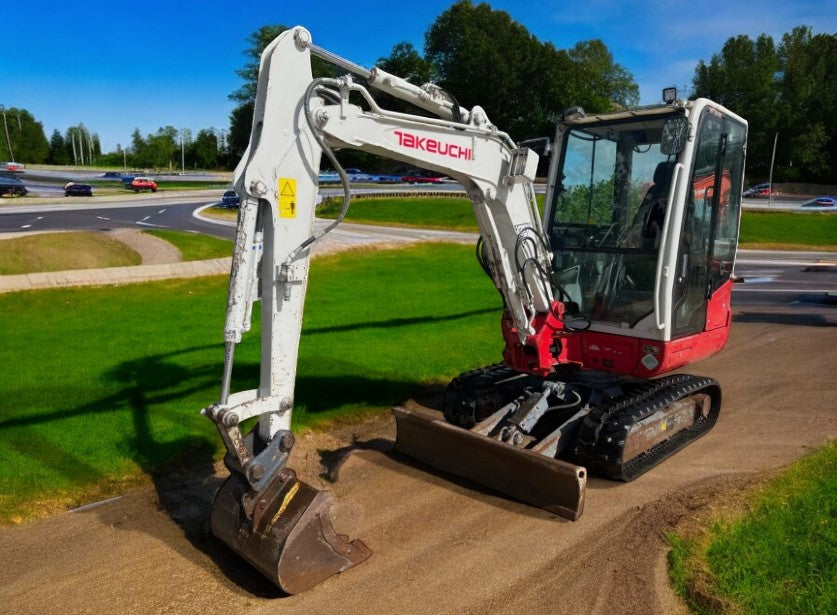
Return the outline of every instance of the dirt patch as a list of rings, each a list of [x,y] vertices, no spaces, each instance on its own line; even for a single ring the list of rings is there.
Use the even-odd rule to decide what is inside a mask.
[[[206,518],[214,492],[224,479],[224,471],[209,457],[194,456],[189,466],[154,478],[154,488],[134,490],[121,499],[84,512],[61,515],[0,531],[0,550],[8,564],[0,569],[0,612],[19,615],[53,613],[176,613],[181,614],[276,613],[553,613],[566,610],[582,613],[679,613],[684,607],[668,588],[665,531],[702,516],[764,473],[785,465],[837,434],[837,418],[833,409],[837,388],[830,366],[837,362],[837,328],[738,322],[725,352],[693,367],[693,372],[718,378],[724,390],[724,405],[717,426],[707,435],[630,484],[590,479],[585,513],[573,523],[425,468],[391,452],[394,426],[387,413],[358,424],[335,424],[329,432],[300,434],[291,465],[311,484],[328,487],[339,497],[344,523],[374,551],[370,560],[302,594],[285,598],[265,579],[206,533]],[[330,485],[324,477],[323,458],[330,468],[339,467],[339,479]]]
[[[167,264],[182,261],[182,256],[178,248],[164,240],[136,229],[119,228],[106,232],[109,236],[129,246],[141,255],[143,265]]]

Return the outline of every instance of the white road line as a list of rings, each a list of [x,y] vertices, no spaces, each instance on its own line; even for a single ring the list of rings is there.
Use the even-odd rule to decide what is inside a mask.
[[[135,223],[138,225],[160,228],[168,228],[167,226],[163,225],[159,225],[151,223],[143,222],[142,220]]]
[[[736,265],[753,265],[778,266],[786,266],[801,267],[813,265],[834,265],[834,261],[827,260],[824,262],[819,262],[816,260],[803,261],[785,260],[759,259],[740,259],[736,261]]]
[[[150,217],[150,215],[143,218],[137,222],[138,224],[143,222],[149,219]]]
[[[27,225],[23,225],[19,228],[28,229],[26,228],[31,228],[32,225],[30,224],[25,224]]]
[[[165,212],[166,210],[166,208],[164,208],[160,210],[159,209],[158,214],[161,214]]]
[[[44,219],[43,218],[43,216],[39,216],[35,219],[38,220]]]
[[[786,293],[790,294],[799,293],[830,294],[837,293],[837,290],[829,290],[821,288],[817,289],[811,289],[791,288],[787,289],[747,287],[745,284],[737,284],[733,286],[733,291],[763,292],[764,293]]]
[[[97,219],[104,220],[110,220],[110,218],[108,217],[100,216],[96,216]]]

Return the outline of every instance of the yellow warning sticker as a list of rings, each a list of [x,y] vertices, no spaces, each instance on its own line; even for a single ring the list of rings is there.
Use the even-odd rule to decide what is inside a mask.
[[[279,204],[279,218],[297,218],[297,211],[296,180],[292,178],[279,178],[278,182]]]

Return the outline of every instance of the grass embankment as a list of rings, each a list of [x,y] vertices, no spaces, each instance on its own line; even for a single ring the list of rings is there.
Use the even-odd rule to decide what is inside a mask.
[[[744,211],[742,215],[740,237],[741,247],[757,249],[763,248],[796,250],[807,249],[837,250],[837,214],[823,213],[762,212]]]
[[[697,613],[706,614],[717,612],[787,614],[837,613],[837,442],[833,441],[816,453],[797,462],[775,479],[753,493],[742,505],[742,510],[713,520],[703,535],[684,538],[674,534],[669,537],[672,547],[669,558],[671,577],[676,590]]]
[[[472,207],[469,200],[459,197],[401,197],[395,198],[382,197],[378,198],[353,198],[345,221],[369,224],[442,229],[447,230],[476,231],[477,227]],[[317,217],[336,219],[342,206],[343,198],[328,198],[323,201],[317,209]]]
[[[353,199],[346,221],[371,224],[432,228],[467,231],[478,231],[471,206],[467,199],[452,198],[419,197],[415,198],[359,198]],[[821,213],[762,212],[744,211],[742,215],[740,247],[754,249],[804,249],[837,250],[837,215]],[[317,216],[325,218],[336,218],[342,204],[342,199],[327,199],[317,211]],[[542,196],[538,195],[539,203],[542,207]]]
[[[91,232],[67,232],[29,235],[0,241],[0,275],[8,275],[28,273],[136,265],[141,263],[141,258],[138,253],[124,244],[101,233]]]
[[[190,261],[211,259],[227,257],[232,255],[233,247],[232,241],[195,233],[169,230],[150,230],[144,232],[169,242],[179,249],[184,261]]]
[[[0,295],[1,365],[10,366],[0,385],[0,487],[0,520],[8,522],[51,512],[108,495],[163,469],[179,457],[205,468],[220,454],[220,441],[212,424],[197,411],[217,399],[223,360],[222,332],[227,286],[226,276],[210,278],[174,280],[113,288],[59,289]],[[294,424],[298,428],[341,417],[390,407],[421,388],[499,358],[501,350],[497,329],[501,303],[496,291],[473,260],[471,247],[433,244],[392,251],[338,254],[319,258],[311,271],[308,304],[317,307],[306,312],[299,359]],[[255,388],[258,380],[258,317],[254,315],[254,329],[237,349],[234,390]]]

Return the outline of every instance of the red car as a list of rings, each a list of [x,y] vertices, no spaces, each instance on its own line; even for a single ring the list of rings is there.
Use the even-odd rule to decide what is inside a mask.
[[[146,177],[134,177],[130,182],[126,182],[125,187],[136,192],[147,191],[156,192],[158,187],[156,183],[152,178]]]

